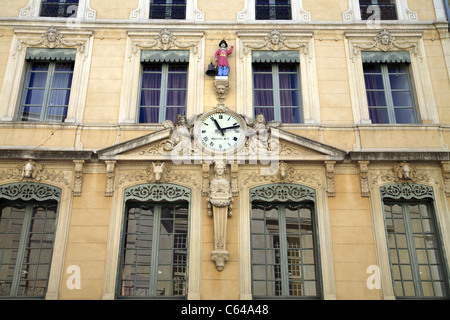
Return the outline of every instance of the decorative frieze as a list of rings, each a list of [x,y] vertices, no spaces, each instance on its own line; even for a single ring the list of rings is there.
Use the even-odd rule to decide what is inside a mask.
[[[70,169],[65,170],[61,169],[57,169],[47,168],[42,164],[36,161],[32,160],[28,160],[19,164],[13,164],[9,167],[0,169],[0,182],[16,181],[33,182],[52,182],[69,186],[72,181],[72,173]]]

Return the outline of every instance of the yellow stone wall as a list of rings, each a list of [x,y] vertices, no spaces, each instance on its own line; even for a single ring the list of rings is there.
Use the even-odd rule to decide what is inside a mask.
[[[311,13],[312,23],[297,26],[306,30],[314,30],[314,51],[316,60],[321,117],[321,125],[290,127],[289,131],[316,141],[347,151],[353,150],[359,138],[361,148],[373,150],[387,149],[392,150],[404,149],[437,150],[450,145],[450,86],[448,66],[450,48],[443,47],[445,34],[434,29],[435,12],[431,0],[408,0],[409,9],[418,13],[420,22],[432,22],[424,26],[424,53],[430,75],[440,121],[440,125],[394,127],[390,126],[355,128],[347,67],[351,62],[346,54],[344,29],[348,27],[319,24],[315,30],[314,21],[330,21],[337,24],[342,22],[342,13],[348,9],[348,0],[303,0],[304,9]],[[118,124],[124,64],[128,54],[126,50],[127,32],[130,28],[156,28],[153,24],[139,26],[126,24],[131,12],[138,7],[138,0],[91,0],[90,5],[97,13],[97,22],[89,23],[86,28],[94,30],[92,58],[83,119],[81,124],[60,125],[0,123],[0,146],[16,148],[34,147],[56,149],[98,150],[148,134],[151,130],[144,127],[122,126]],[[381,290],[368,290],[366,286],[368,266],[377,264],[370,203],[369,198],[361,197],[360,176],[354,173],[336,174],[334,178],[336,195],[328,198],[337,299],[382,299]],[[112,201],[112,197],[105,197],[106,173],[84,173],[82,196],[73,198],[67,244],[64,260],[64,270],[71,265],[81,266],[82,290],[69,290],[65,284],[70,274],[64,273],[61,281],[59,299],[102,299],[104,284]],[[192,205],[202,206],[202,224],[201,299],[226,299],[235,300],[240,298],[239,249],[239,210],[237,197],[234,202],[234,216],[228,219],[227,242],[230,258],[222,272],[218,273],[211,259],[214,231],[213,219],[207,216],[206,197],[201,202]],[[198,9],[205,13],[205,22],[194,26],[181,24],[181,28],[205,31],[204,70],[211,61],[221,39],[226,39],[229,45],[237,42],[236,30],[265,28],[269,26],[254,24],[235,24],[237,13],[243,10],[245,5],[243,0],[220,1],[197,0]],[[11,18],[0,22],[0,89],[7,80],[4,75],[10,56],[14,27],[29,27],[26,22],[17,20],[19,10],[28,4],[28,0],[5,1],[0,2],[0,17]],[[230,88],[225,104],[233,110],[237,110],[237,87],[241,84],[235,72],[239,54],[236,49],[229,58],[231,67]],[[204,111],[210,110],[217,102],[212,78],[204,77]],[[281,30],[289,30],[289,25],[282,24],[272,26]],[[41,21],[32,21],[32,25],[40,26]],[[161,23],[160,28],[172,26]],[[422,28],[420,23],[413,28]]]

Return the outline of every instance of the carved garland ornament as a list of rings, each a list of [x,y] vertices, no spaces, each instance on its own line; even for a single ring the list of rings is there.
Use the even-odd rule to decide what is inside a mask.
[[[308,200],[315,201],[315,197],[316,195],[314,189],[306,187],[300,185],[290,184],[275,184],[271,185],[267,185],[255,187],[250,190],[250,201],[260,201],[271,202],[278,201],[282,202],[291,201],[303,201]]]
[[[394,184],[380,187],[380,193],[382,199],[388,198],[393,199],[422,199],[429,198],[434,199],[433,187],[423,185],[415,184]]]
[[[55,27],[51,26],[43,33],[40,39],[36,40],[19,40],[17,50],[20,51],[26,46],[42,46],[46,47],[50,49],[64,47],[76,47],[80,53],[84,53],[86,48],[86,42],[82,42],[70,41],[63,39],[64,35]]]
[[[11,184],[0,186],[0,193],[1,197],[10,200],[25,200],[23,201],[34,200],[41,201],[54,200],[59,201],[61,196],[61,189],[53,186],[43,184],[33,183],[15,183]]]
[[[365,50],[386,52],[391,51],[398,49],[403,50],[408,50],[412,54],[417,55],[422,61],[422,57],[423,58],[418,45],[417,40],[415,42],[399,41],[387,30],[383,30],[373,37],[373,40],[369,42],[363,42],[353,40],[351,43],[351,59],[354,61],[355,56],[359,55],[361,51]]]
[[[198,51],[198,43],[182,42],[178,41],[175,35],[170,31],[166,28],[164,28],[152,39],[144,41],[133,41],[132,46],[132,53],[135,54],[139,52],[139,49],[144,49],[155,48],[160,49],[165,51],[175,49],[181,48],[185,49],[188,48],[192,48],[192,52],[197,55]]]

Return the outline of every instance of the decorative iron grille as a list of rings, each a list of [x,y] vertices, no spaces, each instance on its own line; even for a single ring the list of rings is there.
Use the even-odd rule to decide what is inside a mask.
[[[291,10],[291,6],[290,1],[280,1],[283,3],[270,3],[267,1],[257,1],[255,5],[255,20],[292,20]]]
[[[185,1],[178,3],[156,3],[152,2],[150,5],[150,19],[179,19],[181,20],[186,18],[186,5]]]

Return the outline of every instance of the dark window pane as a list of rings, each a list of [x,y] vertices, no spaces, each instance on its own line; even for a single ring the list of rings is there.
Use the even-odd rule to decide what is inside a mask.
[[[159,121],[159,108],[145,108],[141,107],[140,110],[139,119],[139,123],[158,123]]]
[[[282,90],[284,91],[280,91],[280,106],[299,106],[300,104],[298,91],[286,90]]]
[[[161,73],[144,73],[143,76],[142,81],[142,85],[141,83],[142,88],[161,88]]]
[[[257,89],[272,89],[273,87],[273,85],[272,74],[256,74],[255,72],[254,77],[254,88]]]
[[[168,3],[165,1],[157,0],[153,0],[150,4],[150,19],[185,19],[186,13],[186,5],[185,1],[180,0],[172,1],[172,3]]]
[[[264,116],[266,120],[266,122],[274,120],[274,109],[272,108],[259,108],[255,107],[255,115],[259,113],[262,113]]]
[[[41,5],[40,17],[75,17],[77,13],[78,9],[78,0],[69,0],[65,1],[59,0],[42,0]]]
[[[23,121],[36,121],[40,120],[41,107],[34,107],[24,106],[22,112],[20,116],[20,120]]]
[[[386,102],[385,92],[383,91],[367,91],[367,98],[369,107],[374,106],[385,106],[387,105]]]
[[[280,89],[298,89],[298,76],[295,72],[295,74],[288,74],[280,73],[279,77],[279,81]]]
[[[186,91],[182,90],[168,90],[167,93],[167,106],[185,106],[186,104]]]
[[[369,115],[372,122],[372,123],[376,123],[380,124],[385,123],[389,123],[389,119],[387,109],[381,108],[369,108]]]
[[[254,96],[254,105],[257,106],[274,106],[273,92],[271,91],[255,91]]]
[[[160,90],[143,90],[141,93],[141,106],[159,106],[160,104],[160,94],[161,94]]]
[[[45,92],[45,90],[39,89],[29,89],[27,90],[26,91],[26,95],[24,103],[27,105],[42,105]]]
[[[383,90],[384,88],[383,79],[381,74],[378,75],[374,74],[365,74],[365,77],[364,75],[366,89],[379,89]]]
[[[410,89],[409,78],[407,74],[390,74],[389,77],[391,89]]]
[[[407,124],[416,123],[414,111],[413,109],[401,108],[397,108],[396,107],[395,112],[396,123],[400,123]]]
[[[30,79],[28,85],[29,87],[40,88],[45,88],[47,79],[47,73],[45,72],[39,73],[33,72],[31,73],[30,74]]]
[[[57,73],[53,76],[52,87],[53,88],[71,88],[72,81],[73,75],[72,73]]]
[[[393,91],[391,92],[393,101],[394,107],[403,106],[412,106],[413,104],[411,94],[409,91]]]
[[[187,83],[187,74],[185,73],[169,73],[168,78],[168,88],[175,88],[182,89],[186,89]]]
[[[301,117],[302,119],[301,110],[298,108],[281,108],[281,121],[284,123],[301,123]]]

